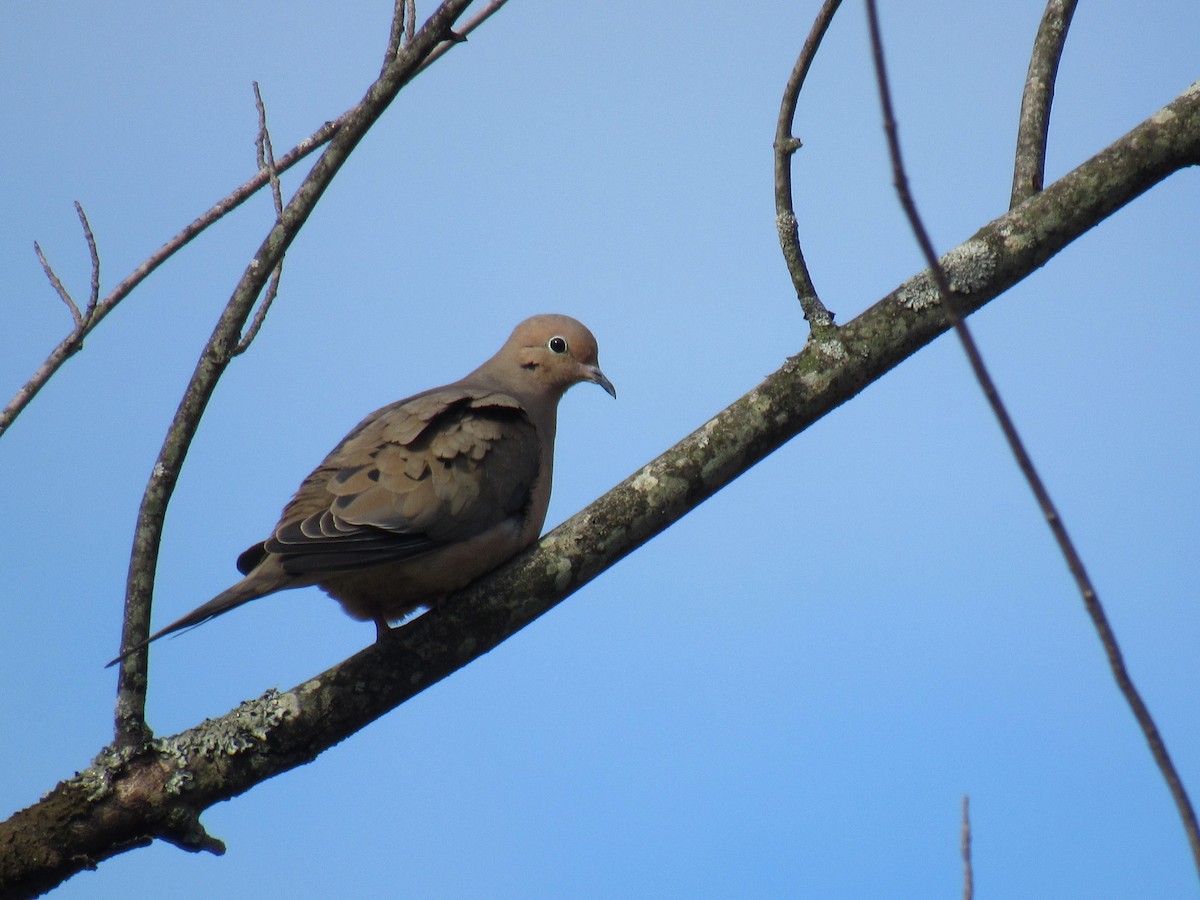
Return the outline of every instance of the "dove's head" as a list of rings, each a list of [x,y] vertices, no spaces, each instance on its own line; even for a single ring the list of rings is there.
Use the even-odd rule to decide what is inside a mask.
[[[491,363],[498,363],[508,370],[505,376],[518,380],[535,392],[557,399],[570,387],[581,382],[590,382],[598,385],[615,398],[615,388],[599,367],[597,342],[588,328],[574,318],[557,314],[545,314],[532,317],[520,323]]]

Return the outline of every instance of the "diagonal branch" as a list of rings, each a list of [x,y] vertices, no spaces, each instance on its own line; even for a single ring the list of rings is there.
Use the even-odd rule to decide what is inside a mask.
[[[446,0],[398,53],[394,61],[369,88],[363,100],[340,118],[337,132],[284,209],[243,274],[204,349],[170,427],[144,493],[137,520],[129,569],[122,635],[122,649],[143,643],[149,632],[151,598],[165,512],[200,419],[218,381],[232,358],[243,328],[267,280],[330,183],[364,135],[400,91],[413,78],[440,43],[455,39],[451,27],[472,0]],[[150,736],[144,717],[148,655],[143,651],[128,656],[120,665],[115,715],[116,741],[121,748],[140,745]]]
[[[51,286],[66,306],[71,315],[74,325],[72,335],[78,335],[84,328],[84,317],[78,305],[63,284],[46,257],[39,243],[35,240],[34,245],[35,253]]]
[[[1104,648],[1115,680],[1140,727],[1175,802],[1200,873],[1200,828],[1190,799],[1149,710],[1127,671],[1119,644],[1085,565],[1001,398],[954,297],[946,274],[939,262],[910,192],[900,150],[896,122],[891,101],[875,2],[866,0],[872,48],[889,150],[897,193],[936,284],[940,303],[960,340],[976,378],[982,388],[1020,469],[1031,489],[1075,581]]]
[[[833,317],[820,300],[806,265],[800,243],[794,204],[791,165],[793,156],[802,144],[793,134],[794,124],[799,95],[812,62],[841,0],[825,0],[815,20],[785,87],[774,140],[774,183],[777,229],[782,251],[806,320],[810,323],[810,330],[818,335],[833,328]]]
[[[516,633],[829,412],[849,400],[950,327],[929,274],[922,271],[838,331],[848,352],[836,358],[811,345],[702,427],[546,536],[538,546],[412,623],[333,668],[285,692],[274,691],[178,735],[124,751],[105,750],[90,768],[55,787],[40,801],[0,824],[0,883],[19,896],[57,884],[75,872],[159,836],[199,848],[180,839],[199,812],[307,761]],[[986,226],[941,259],[962,314],[970,314],[1033,272],[1067,245],[1176,170],[1200,163],[1200,85],[1195,86],[1115,143],[1025,203]]]
[[[1058,67],[1077,0],[1049,0],[1036,35],[1021,103],[1010,209],[1042,189],[1044,181],[1044,172],[1050,113]]]

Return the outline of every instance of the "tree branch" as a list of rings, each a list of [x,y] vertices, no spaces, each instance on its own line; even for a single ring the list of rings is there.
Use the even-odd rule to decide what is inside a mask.
[[[1175,802],[1200,874],[1200,830],[1191,801],[1149,710],[1127,671],[1119,644],[1082,558],[1010,416],[952,293],[950,283],[936,257],[932,242],[923,224],[910,191],[902,159],[886,70],[875,2],[866,0],[872,49],[896,191],[937,286],[938,298],[961,342],[975,376],[999,424],[1019,468],[1030,487],[1072,575],[1107,656],[1114,679],[1138,723]]]
[[[271,777],[302,764],[477,657],[527,625],[820,418],[852,397],[950,328],[929,273],[920,272],[838,331],[846,352],[837,358],[811,345],[684,440],[543,538],[535,548],[359,654],[284,693],[273,691],[201,726],[139,748],[103,752],[94,764],[0,826],[0,888],[18,897],[54,885],[81,869],[159,836],[178,840],[180,822]],[[962,313],[970,314],[1033,272],[1068,244],[1175,171],[1200,162],[1200,84],[1051,186],[985,227],[940,260]]]
[[[799,95],[812,62],[841,0],[824,0],[785,87],[774,142],[774,183],[777,231],[782,251],[805,318],[809,322],[811,331],[818,337],[832,330],[833,317],[820,300],[806,265],[800,243],[794,205],[791,168],[792,158],[802,143],[792,134]]]
[[[277,222],[282,221],[283,211],[282,190],[272,144],[267,123],[265,107],[258,82],[252,82],[256,108],[259,119],[259,129],[256,141],[257,162],[261,170],[267,170]],[[246,351],[257,335],[277,295],[281,278],[283,262],[282,257],[274,268],[262,299],[254,313],[252,320],[231,354],[235,356]]]
[[[148,637],[152,591],[165,512],[196,429],[218,381],[234,354],[240,334],[270,274],[282,259],[288,247],[351,152],[405,84],[410,82],[440,43],[455,39],[451,27],[472,0],[446,0],[397,54],[393,62],[369,88],[362,101],[339,118],[339,128],[270,231],[243,274],[204,349],[170,427],[151,474],[138,514],[128,576],[121,649],[139,645]],[[143,650],[126,657],[120,665],[115,715],[116,742],[120,748],[138,746],[151,736],[144,717],[148,654]]]
[[[1050,113],[1058,67],[1077,0],[1049,0],[1035,38],[1022,99],[1017,139],[1010,209],[1042,189]]]
[[[974,884],[972,858],[972,839],[969,796],[964,794],[961,809],[960,852],[963,863],[963,900],[973,900],[974,894]]]

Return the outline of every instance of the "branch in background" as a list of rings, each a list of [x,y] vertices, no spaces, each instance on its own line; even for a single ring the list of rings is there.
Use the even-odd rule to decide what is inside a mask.
[[[969,801],[969,796],[965,794],[962,800],[960,850],[963,863],[963,900],[973,900],[974,890],[972,855],[972,840]]]
[[[181,734],[123,751],[105,750],[94,764],[0,825],[0,883],[12,894],[48,889],[81,869],[159,837],[196,849],[205,845],[180,838],[204,809],[304,763],[505,640],[670,525],[803,430],[854,396],[950,328],[929,273],[923,271],[838,330],[847,353],[836,358],[811,345],[709,422],[543,538],[537,546],[459,594],[341,664],[285,692],[274,691]],[[1200,88],[1198,84],[1106,149],[1016,209],[987,225],[941,260],[962,313],[973,312],[1033,272],[1078,237],[1172,173],[1200,161]]]
[[[67,307],[75,324],[73,334],[78,334],[83,327],[83,317],[80,309],[49,263],[39,243],[35,240],[34,245],[35,253],[41,265],[46,276],[52,287]]]
[[[973,371],[997,419],[1020,469],[1030,486],[1080,592],[1106,653],[1115,680],[1140,726],[1177,806],[1199,873],[1200,869],[1200,831],[1192,804],[1151,715],[1128,673],[1115,635],[1081,557],[1009,415],[952,293],[950,281],[939,262],[910,192],[900,150],[896,122],[891,100],[875,1],[866,0],[873,56],[896,190],[936,285],[940,304],[961,341]],[[1195,96],[1200,84],[1183,96]]]
[[[791,167],[792,157],[802,144],[793,134],[798,99],[809,69],[826,31],[842,0],[825,0],[816,18],[786,85],[781,105],[774,142],[774,182],[777,230],[782,251],[806,320],[814,334],[818,335],[833,328],[833,317],[820,300],[807,268],[799,241],[797,220],[794,209]]]
[[[50,284],[67,307],[72,317],[74,327],[67,339],[77,349],[81,347],[83,337],[89,329],[89,324],[95,315],[99,300],[100,278],[100,263],[98,250],[94,234],[81,204],[77,200],[74,205],[88,246],[91,265],[91,276],[89,298],[84,310],[81,310],[50,265],[38,242],[34,242],[35,253]],[[0,416],[0,434],[5,426],[4,416]]]
[[[1049,120],[1058,68],[1077,0],[1049,0],[1038,29],[1031,57],[1022,99],[1017,140],[1010,208],[1018,205],[1043,188]]]
[[[451,27],[472,0],[446,0],[398,53],[394,61],[368,89],[362,101],[339,118],[337,132],[293,196],[246,268],[200,357],[153,468],[139,510],[129,568],[121,645],[121,650],[143,643],[149,634],[151,600],[164,516],[188,450],[217,382],[234,355],[238,339],[268,279],[329,184],[364,135],[398,94],[420,71],[440,43],[457,38]],[[151,736],[144,717],[148,656],[144,649],[125,658],[120,665],[115,715],[116,744],[121,749],[139,746]]]
[[[381,71],[381,75],[394,60],[405,34],[406,13],[410,0],[395,0],[393,16]]]
[[[253,82],[256,109],[258,114],[259,128],[256,140],[257,163],[260,169],[267,171],[276,215],[276,222],[281,221],[283,214],[282,191],[266,118],[266,111],[258,82]],[[231,355],[239,355],[245,351],[256,337],[278,293],[283,263],[282,257],[274,268],[262,300],[255,311],[253,319],[245,331]]]

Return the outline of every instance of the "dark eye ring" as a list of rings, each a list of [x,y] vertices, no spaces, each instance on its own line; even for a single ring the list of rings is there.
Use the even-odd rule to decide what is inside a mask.
[[[567,352],[568,346],[566,339],[560,336],[553,336],[548,342],[547,346],[554,354],[562,354]]]

